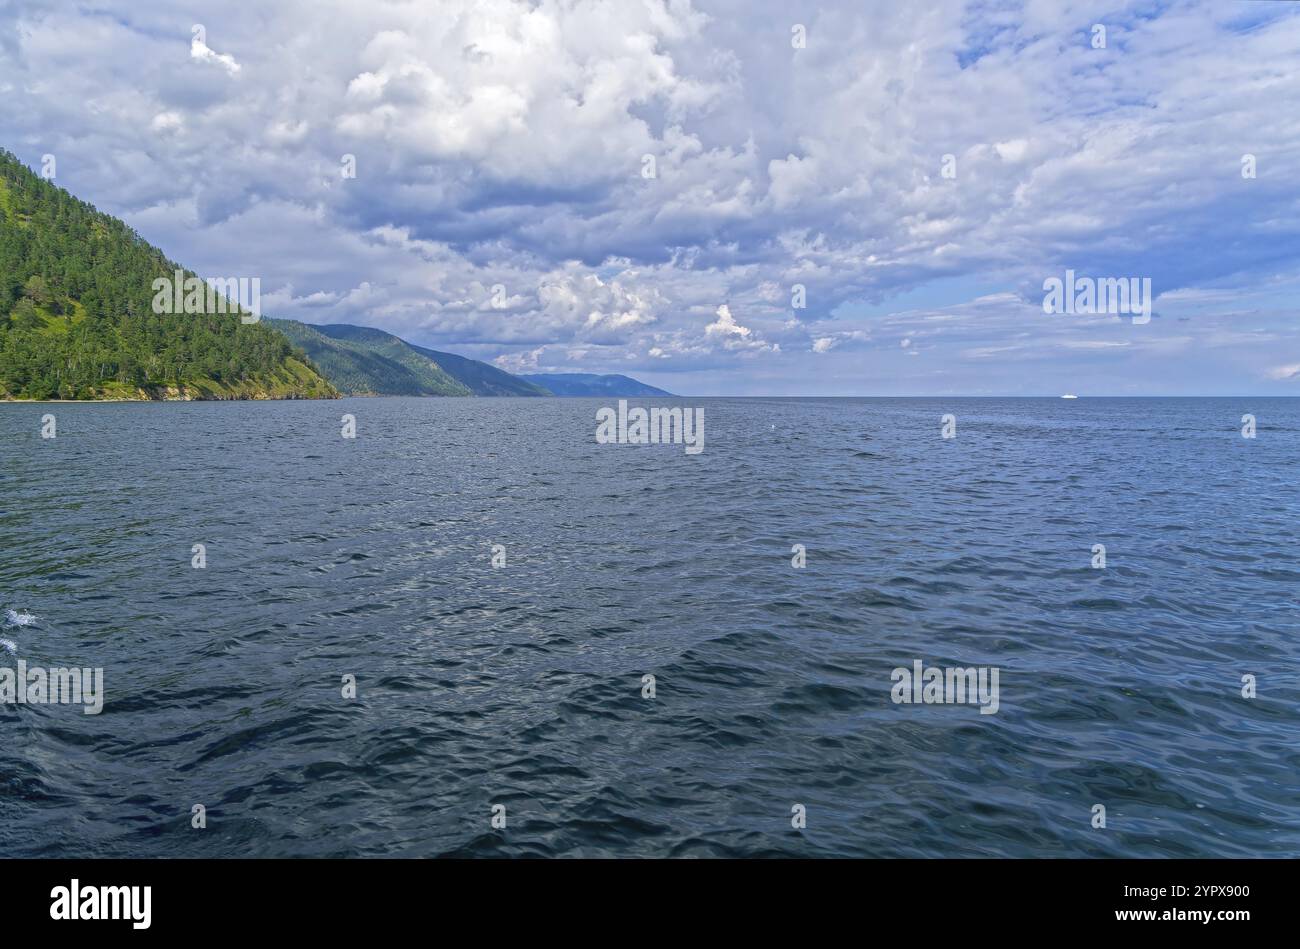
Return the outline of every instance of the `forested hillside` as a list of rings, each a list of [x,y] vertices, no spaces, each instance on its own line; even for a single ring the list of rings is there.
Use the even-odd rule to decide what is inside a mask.
[[[413,351],[403,340],[379,330],[348,325],[316,326],[290,320],[272,320],[271,325],[282,333],[296,346],[303,350],[333,385],[346,395],[469,396],[471,391],[442,370],[437,364]]]
[[[153,280],[183,270],[122,223],[31,172],[11,154],[0,149],[0,398],[48,399],[147,398],[319,398],[338,394],[280,332],[261,323],[243,324],[235,313],[155,314]]]
[[[374,328],[344,324],[312,325],[290,320],[272,320],[272,324],[305,352],[330,382],[342,392],[351,395],[448,396],[549,396],[549,392],[488,364],[452,354],[434,351],[409,343],[394,335]]]
[[[409,344],[414,351],[433,360],[449,374],[471,390],[475,395],[488,396],[544,397],[552,394],[545,389],[487,363],[454,354],[432,350],[413,344]]]

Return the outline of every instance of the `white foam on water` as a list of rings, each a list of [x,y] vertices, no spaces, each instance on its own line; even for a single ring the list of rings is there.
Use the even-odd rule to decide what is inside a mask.
[[[37,618],[35,615],[25,612],[21,614],[11,609],[5,610],[6,625],[11,626],[27,626],[33,624]]]

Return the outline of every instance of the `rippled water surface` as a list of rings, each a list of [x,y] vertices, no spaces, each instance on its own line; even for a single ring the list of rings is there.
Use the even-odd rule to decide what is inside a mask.
[[[381,399],[299,403],[0,405],[0,605],[39,619],[0,630],[18,649],[0,665],[103,667],[107,699],[98,717],[70,706],[0,705],[0,845],[9,856],[464,855],[1244,856],[1300,854],[1297,514],[1300,510],[1300,401],[1277,399],[1129,400],[704,400],[706,451],[690,457],[680,447],[595,444],[595,400]],[[914,662],[1000,668],[1000,709],[892,703],[890,671]],[[356,441],[339,437],[343,412],[357,416]],[[57,439],[40,439],[41,415],[57,415]],[[940,438],[940,415],[957,415],[957,438]],[[1258,416],[1258,438],[1241,438],[1241,415]],[[807,568],[791,568],[791,545],[807,545]],[[492,804],[506,805],[507,829],[491,828]],[[791,829],[792,805],[807,807],[807,829]],[[207,569],[190,567],[195,543],[207,545]],[[192,805],[207,807],[207,829],[191,828]],[[1089,566],[1096,543],[1107,546],[1107,569]],[[1258,698],[1241,697],[1244,674],[1257,676]],[[1093,804],[1106,806],[1107,828],[1091,827]],[[492,568],[492,544],[505,545],[506,568]],[[340,694],[346,674],[357,676],[357,699]],[[643,675],[656,676],[656,697],[642,698]]]

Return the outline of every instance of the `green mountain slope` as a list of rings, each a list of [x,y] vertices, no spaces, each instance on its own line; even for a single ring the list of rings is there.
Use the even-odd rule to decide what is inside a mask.
[[[471,389],[455,379],[435,362],[419,353],[399,338],[379,330],[343,324],[317,326],[290,320],[269,320],[271,325],[282,332],[293,344],[301,348],[332,384],[342,392],[351,395],[465,396],[472,395]]]
[[[393,335],[377,329],[346,324],[313,325],[289,320],[271,320],[271,324],[301,348],[331,383],[341,391],[351,395],[474,396],[546,396],[551,393],[487,364],[449,353],[442,353],[411,344]]]
[[[408,344],[415,351],[432,359],[439,365],[478,396],[516,396],[535,397],[552,395],[547,390],[486,363],[453,354],[431,350],[412,344]]]
[[[196,275],[177,266],[122,223],[34,174],[9,153],[0,149],[0,399],[159,399],[163,398],[236,399],[337,397],[337,392],[280,333],[262,323],[242,324],[238,313],[155,314],[153,280],[182,271],[186,279]]]

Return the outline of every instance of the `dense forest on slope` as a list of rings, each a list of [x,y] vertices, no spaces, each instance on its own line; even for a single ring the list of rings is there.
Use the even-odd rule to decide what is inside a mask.
[[[270,324],[304,352],[334,386],[346,395],[469,396],[470,391],[429,360],[417,354],[401,339],[379,330],[342,324],[325,326],[316,326],[290,320],[271,320]]]
[[[447,372],[478,396],[513,396],[528,397],[551,396],[550,392],[543,388],[489,364],[454,354],[432,350],[413,344],[408,344],[416,352],[432,359]]]
[[[452,354],[425,349],[381,330],[347,324],[312,325],[290,320],[271,320],[271,325],[285,334],[293,344],[301,348],[334,386],[348,395],[445,396],[549,396],[550,392],[487,364]]]
[[[261,323],[243,324],[236,313],[155,314],[153,281],[183,271],[119,220],[102,213],[28,170],[11,154],[0,149],[0,398],[50,399],[145,398],[254,398],[331,397],[338,394],[280,332]]]

